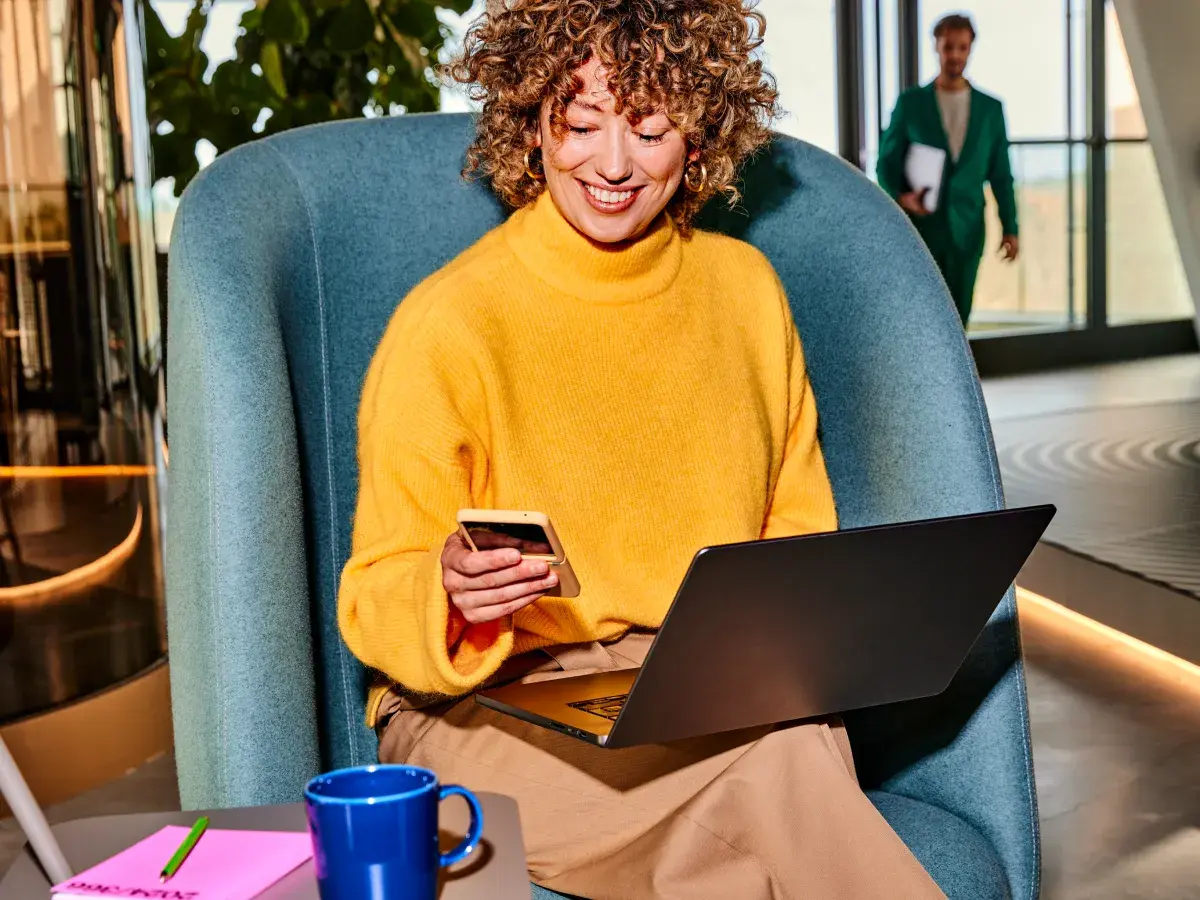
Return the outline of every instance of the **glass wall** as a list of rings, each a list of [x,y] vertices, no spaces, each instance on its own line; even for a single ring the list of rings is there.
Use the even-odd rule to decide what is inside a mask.
[[[863,156],[866,172],[874,179],[878,158],[880,137],[887,125],[900,92],[899,4],[890,0],[865,0],[864,8],[863,73],[864,143]]]
[[[1121,33],[1120,24],[1111,0],[1105,6],[1107,132],[1110,140],[1105,159],[1108,186],[1107,231],[1108,320],[1116,324],[1185,318],[1193,315],[1193,304],[1168,211]]]
[[[981,266],[970,332],[973,337],[1053,330],[1077,330],[1189,318],[1193,308],[1115,12],[1111,0],[977,0],[966,8],[979,32],[967,74],[974,86],[1004,101],[1021,223],[1021,260],[1010,266],[995,256],[1000,237],[993,199],[989,196],[987,251]],[[953,0],[896,0],[896,7],[914,6],[918,13],[919,77],[924,84],[939,72],[932,31],[940,17],[965,10]]]
[[[1086,154],[1082,146],[1064,142],[1014,144],[1010,152],[1019,210],[1021,255],[1016,263],[1007,263],[996,252],[1002,237],[995,201],[988,191],[986,251],[981,263],[969,331],[973,336],[1027,329],[1059,329],[1079,326],[1085,322]]]
[[[1068,49],[1079,55],[1083,47],[1068,46],[1068,8],[1063,0],[974,0],[966,5],[978,33],[966,75],[974,86],[1001,99],[1005,104],[1010,140],[1064,139],[1069,135],[1068,107],[1077,96],[1070,91],[1075,77],[1068,79],[1066,61]],[[932,80],[939,72],[932,33],[937,21],[947,14],[964,12],[964,4],[947,0],[922,0],[920,7],[920,71],[922,84]]]
[[[1106,156],[1108,189],[1107,232],[1108,321],[1114,325],[1185,318],[1193,315],[1193,305],[1151,147],[1147,141],[1109,143]]]
[[[979,275],[970,326],[972,336],[1020,331],[1075,328],[1086,323],[1086,188],[1087,154],[1083,151],[1086,38],[1084,0],[978,0],[969,7],[978,34],[967,73],[972,85],[1000,99],[1005,107],[1021,230],[1021,256],[1014,265],[1001,261],[996,252],[1001,238],[994,200],[988,190],[987,244]],[[949,0],[922,0],[920,5],[921,83],[933,80],[940,71],[932,33],[939,18],[964,9]]]
[[[838,152],[835,0],[761,0],[758,8],[768,22],[762,53],[764,65],[775,76],[785,114],[776,127],[781,132],[801,139],[834,153]]]
[[[0,722],[45,710],[110,686],[164,659],[160,560],[159,461],[161,333],[154,264],[138,9],[113,0],[0,0],[0,403]]]

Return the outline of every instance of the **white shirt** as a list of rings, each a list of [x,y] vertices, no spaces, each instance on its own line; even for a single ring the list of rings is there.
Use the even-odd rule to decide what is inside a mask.
[[[962,90],[953,92],[936,89],[936,94],[942,121],[947,135],[951,157],[956,163],[964,144],[969,121],[972,90],[968,87]]]

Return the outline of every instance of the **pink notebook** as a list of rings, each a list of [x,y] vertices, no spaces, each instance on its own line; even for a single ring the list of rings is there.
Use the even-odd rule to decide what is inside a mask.
[[[124,851],[52,888],[53,900],[100,897],[117,898],[149,898],[153,900],[250,900],[312,857],[311,838],[307,832],[244,831],[212,829],[205,831],[175,875],[164,884],[160,882],[160,872],[191,830],[185,827],[167,826]]]

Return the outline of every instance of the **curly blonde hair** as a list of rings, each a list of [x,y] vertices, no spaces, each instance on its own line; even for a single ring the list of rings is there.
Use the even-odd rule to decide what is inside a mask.
[[[469,86],[469,95],[482,105],[464,176],[488,178],[497,194],[515,209],[531,203],[544,187],[526,172],[526,154],[533,145],[543,103],[550,102],[549,121],[557,137],[566,133],[565,108],[584,86],[575,73],[595,57],[602,63],[618,111],[635,120],[663,111],[683,135],[688,149],[698,151],[708,179],[699,193],[680,187],[666,209],[685,233],[703,204],[718,192],[733,206],[739,197],[736,181],[740,165],[770,139],[770,123],[779,113],[776,83],[752,54],[761,45],[766,21],[756,10],[757,0],[489,0],[488,10],[467,33],[462,54],[443,70],[451,79]]]

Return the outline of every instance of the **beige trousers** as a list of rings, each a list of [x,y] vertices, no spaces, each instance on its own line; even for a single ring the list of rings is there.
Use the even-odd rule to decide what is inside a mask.
[[[489,710],[471,699],[421,710],[392,695],[383,712],[391,717],[381,726],[380,761],[424,766],[435,770],[443,782],[506,794],[518,801],[531,880],[554,891],[591,900],[801,900],[932,900],[945,896],[864,795],[855,778],[849,742],[839,721],[750,730],[663,745],[616,750],[602,749]],[[595,644],[533,654],[511,661],[503,677],[530,681],[641,664],[650,643],[650,635],[633,634],[608,647]]]

